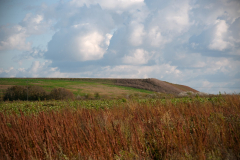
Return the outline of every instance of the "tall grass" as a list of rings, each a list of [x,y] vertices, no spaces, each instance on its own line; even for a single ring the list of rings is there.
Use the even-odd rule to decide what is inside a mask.
[[[7,115],[2,112],[0,114],[0,159],[240,159],[240,95],[229,95],[229,96],[219,97],[213,101],[194,101],[188,102],[180,101],[173,104],[170,99],[162,103],[156,100],[156,103],[139,103],[135,101],[129,101],[117,107],[101,109],[94,109],[78,108],[74,110],[70,107],[60,111],[39,112],[39,114],[25,115],[22,111],[20,115],[14,114]]]

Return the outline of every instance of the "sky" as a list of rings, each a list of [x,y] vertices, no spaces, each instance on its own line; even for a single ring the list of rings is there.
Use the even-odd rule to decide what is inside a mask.
[[[0,77],[38,77],[103,78],[155,78],[165,81],[189,86],[199,91],[209,93],[240,93],[240,0],[234,0],[163,0],[0,0]]]

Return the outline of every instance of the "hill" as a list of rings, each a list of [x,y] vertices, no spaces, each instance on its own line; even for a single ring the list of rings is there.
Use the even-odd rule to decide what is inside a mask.
[[[184,91],[189,91],[198,92],[198,91],[187,86],[176,84],[174,84],[167,82],[162,81],[154,78],[150,78],[148,79],[116,79],[115,82],[116,85],[125,86],[136,88],[143,89],[156,92],[164,93],[168,93],[177,94]]]
[[[141,93],[151,94],[155,92],[177,94],[181,92],[186,91],[199,92],[187,86],[176,84],[174,84],[156,79],[152,78],[144,79],[125,79],[103,78],[0,78],[0,91],[3,92],[9,87],[13,85],[37,85],[42,87],[49,91],[53,88],[62,87],[70,90],[77,96],[83,96],[87,94],[90,95],[96,93],[113,98],[128,94],[143,94]]]

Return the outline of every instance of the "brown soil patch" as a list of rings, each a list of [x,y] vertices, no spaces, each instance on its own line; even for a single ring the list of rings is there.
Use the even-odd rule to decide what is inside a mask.
[[[0,89],[3,90],[13,86],[14,85],[0,85]]]
[[[172,84],[174,85],[178,88],[184,91],[187,91],[198,92],[198,91],[194,89],[184,85]]]
[[[41,83],[32,83],[30,84],[37,85],[41,85]]]
[[[116,95],[123,94],[131,93],[135,93],[137,92],[122,89],[117,87],[112,87],[104,85],[91,85],[93,86],[87,85],[72,85],[68,86],[68,87],[75,91],[78,89],[82,89],[81,93],[89,93],[93,94],[95,93],[99,93],[103,95],[113,95],[118,94]]]
[[[189,87],[185,87],[181,85],[181,87],[177,87],[175,84],[171,84],[154,78],[150,78],[148,79],[116,79],[115,82],[116,85],[125,86],[136,88],[138,88],[153,91],[157,92],[166,93],[177,94],[183,91],[190,91],[194,90]],[[194,91],[196,91],[195,89]]]
[[[147,79],[107,79],[108,81],[112,81],[116,85],[130,87],[141,89],[143,89],[156,92],[165,93],[178,94],[181,92],[185,91],[189,91],[198,92],[198,91],[194,89],[187,86],[177,84],[173,84],[168,82],[166,82],[153,78],[149,78]],[[110,87],[102,85],[94,85],[90,86],[88,85],[84,87],[83,85],[79,86],[78,85],[74,87],[76,87],[79,89],[83,89],[83,92],[89,93],[98,92],[104,94],[110,94],[114,93],[119,94],[129,93],[131,91],[122,89],[115,87]]]

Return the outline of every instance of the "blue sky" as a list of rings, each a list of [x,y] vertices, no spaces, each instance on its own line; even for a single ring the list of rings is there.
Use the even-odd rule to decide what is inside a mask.
[[[240,93],[240,0],[204,0],[200,1],[194,0],[170,0],[166,1],[160,0],[64,0],[50,0],[46,1],[36,0],[0,0],[0,77],[67,77],[80,78],[84,77],[101,78],[155,78],[166,81],[190,86],[202,92],[213,93],[225,92],[230,93]]]

